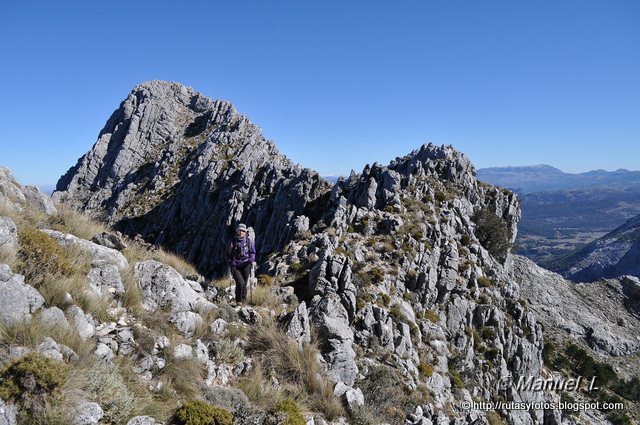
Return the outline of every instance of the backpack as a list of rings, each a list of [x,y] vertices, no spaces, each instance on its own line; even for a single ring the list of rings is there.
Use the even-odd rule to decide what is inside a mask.
[[[253,241],[247,236],[246,238],[239,240],[234,238],[231,243],[231,255],[233,259],[241,263],[247,262],[249,259],[249,253],[253,245]]]

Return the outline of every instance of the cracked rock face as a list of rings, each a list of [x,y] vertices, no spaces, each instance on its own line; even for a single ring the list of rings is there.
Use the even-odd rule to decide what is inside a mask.
[[[314,201],[330,190],[330,184],[322,179],[317,173],[294,164],[277,150],[274,144],[263,137],[260,130],[228,102],[212,100],[180,84],[161,81],[151,81],[136,87],[113,114],[101,132],[95,145],[58,182],[54,198],[98,217],[104,218],[128,235],[142,234],[149,241],[167,246],[193,262],[205,273],[221,272],[224,267],[224,248],[234,226],[242,221],[256,230],[259,255],[281,249],[296,233],[303,232],[309,225],[309,216],[316,214]]]
[[[595,282],[587,284],[576,284],[566,280],[557,274],[544,269],[524,257],[514,256],[514,261],[510,272],[516,281],[520,282],[522,293],[539,319],[544,323],[549,335],[558,334],[582,341],[595,351],[607,356],[619,356],[632,355],[640,352],[640,328],[632,324],[637,323],[638,301],[635,297],[636,279],[624,276],[619,279]]]

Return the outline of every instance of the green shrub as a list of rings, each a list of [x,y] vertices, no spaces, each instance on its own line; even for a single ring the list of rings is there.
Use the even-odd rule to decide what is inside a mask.
[[[28,227],[19,230],[18,234],[20,243],[20,247],[18,255],[20,261],[17,270],[19,273],[23,274],[28,282],[35,286],[41,285],[47,274],[54,278],[70,276],[76,271],[68,255],[55,239],[43,232],[35,228]]]
[[[35,353],[31,353],[10,363],[0,370],[0,399],[7,400],[21,400],[30,405],[36,399],[41,399],[46,395],[50,394],[65,382],[68,374],[68,367],[64,364]]]
[[[480,334],[483,340],[491,339],[495,338],[496,334],[496,332],[494,328],[490,326],[483,326],[480,330]]]
[[[257,276],[257,278],[258,284],[262,286],[272,286],[273,284],[273,277],[267,274],[261,274]]]
[[[433,323],[437,323],[439,320],[439,316],[436,310],[432,309],[431,309],[427,311],[426,312],[425,314],[427,318],[428,319]]]
[[[295,262],[289,265],[289,271],[293,273],[297,273],[303,269],[303,267],[301,263],[299,262]]]
[[[365,406],[376,419],[375,423],[391,423],[395,424],[404,423],[407,416],[415,410],[415,406],[425,404],[426,393],[422,391],[420,385],[417,391],[410,391],[402,384],[403,380],[399,372],[395,368],[384,366],[374,366],[363,380],[358,384],[363,393],[366,404]]]
[[[488,252],[499,261],[503,263],[506,259],[508,253],[511,246],[511,242],[512,233],[506,220],[493,213],[489,208],[485,207],[478,211],[472,218],[476,224],[475,233],[479,241]]]
[[[491,287],[494,285],[494,282],[489,278],[485,276],[481,276],[477,278],[477,282],[479,286],[484,288]]]
[[[468,235],[464,234],[461,238],[461,245],[467,247],[465,246],[469,246],[472,244],[472,240],[471,239]]]
[[[464,384],[458,372],[454,369],[450,367],[449,370],[449,374],[454,387],[460,389],[464,388]]]
[[[300,410],[299,406],[297,404],[293,399],[289,398],[285,398],[278,403],[275,409],[275,412],[280,412],[286,414],[286,419],[282,425],[305,425],[306,421]]]
[[[433,374],[433,367],[428,363],[423,361],[419,364],[418,369],[421,375],[425,376],[426,377],[431,377]]]
[[[487,359],[490,360],[494,360],[498,357],[500,353],[498,349],[494,347],[489,347],[491,348],[487,348],[484,354]]]
[[[180,425],[233,425],[233,416],[227,410],[215,406],[200,400],[195,401],[187,402],[180,408],[176,412],[176,419]]]
[[[403,312],[398,304],[395,304],[390,307],[389,311],[392,316],[396,321],[401,322],[407,323],[410,321],[409,320]]]
[[[389,295],[385,293],[384,293],[379,294],[379,295],[382,305],[386,307],[389,305],[391,299]]]
[[[372,278],[372,283],[379,283],[383,281],[384,279],[384,273],[380,268],[376,267],[375,267],[370,270],[371,279]]]

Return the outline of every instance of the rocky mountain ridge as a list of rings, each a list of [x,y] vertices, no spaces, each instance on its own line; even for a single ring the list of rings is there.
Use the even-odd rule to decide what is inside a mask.
[[[250,296],[250,306],[229,306],[230,281],[209,281],[179,261],[142,248],[146,245],[104,229],[85,230],[59,213],[22,222],[11,208],[2,213],[19,262],[8,255],[1,257],[12,266],[2,271],[0,289],[17,287],[33,295],[16,304],[22,318],[56,317],[61,324],[68,323],[85,344],[48,331],[45,338],[20,339],[16,322],[2,336],[2,367],[29,352],[48,353],[81,371],[69,349],[103,375],[105,366],[144,382],[146,390],[136,396],[140,404],[151,407],[156,399],[181,409],[197,398],[228,410],[236,424],[292,423],[296,404],[302,405],[307,423],[510,424],[602,423],[619,420],[605,411],[570,412],[538,408],[523,410],[464,408],[465,404],[479,401],[556,402],[566,395],[556,391],[533,391],[502,383],[534,378],[576,374],[558,360],[569,340],[598,358],[618,360],[616,383],[633,382],[633,369],[625,368],[627,358],[637,354],[638,321],[628,297],[612,298],[610,310],[630,308],[629,314],[607,317],[562,314],[571,302],[591,309],[587,294],[569,293],[567,281],[509,253],[520,215],[518,198],[512,192],[478,182],[470,160],[449,146],[425,145],[385,166],[374,164],[330,186],[313,172],[290,163],[227,103],[210,100],[177,83],[149,82],[137,87],[110,119],[93,149],[61,179],[56,197],[60,211],[71,206],[103,218],[123,231],[187,255],[203,273],[215,273],[223,259],[212,236],[226,237],[227,227],[242,220],[253,227],[261,250],[259,284]],[[82,423],[129,423],[140,410],[115,408],[78,377],[83,401],[64,399],[59,402],[100,418]],[[30,241],[43,238],[59,259],[70,253],[82,263],[71,272],[78,282],[64,290],[51,291],[67,280],[46,276],[68,270],[62,265],[53,269],[47,256],[41,274],[26,266],[40,258],[30,254]],[[563,318],[566,326],[554,336],[553,356],[546,350],[547,332]],[[23,397],[7,405],[31,410]],[[154,413],[149,421],[167,421],[165,411]],[[179,380],[184,374],[192,378],[195,388]],[[636,286],[621,283],[625,295]],[[575,393],[577,400],[589,400],[589,395]],[[633,393],[623,393],[632,407]]]
[[[230,228],[242,220],[251,223],[256,232],[260,256],[279,250],[297,232],[305,232],[309,223],[299,218],[323,194],[329,191],[331,186],[316,173],[296,165],[279,153],[274,144],[264,139],[259,129],[236,111],[230,103],[212,100],[178,83],[152,81],[136,87],[109,119],[93,148],[59,180],[53,198],[105,220],[126,234],[140,234],[150,242],[167,246],[196,264],[205,274],[220,273],[224,267],[223,255]]]

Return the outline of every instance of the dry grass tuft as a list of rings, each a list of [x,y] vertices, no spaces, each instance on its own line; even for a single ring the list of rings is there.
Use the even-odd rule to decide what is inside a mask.
[[[29,320],[18,322],[11,325],[0,323],[0,344],[7,346],[14,345],[24,346],[34,349],[41,343],[46,336],[50,337],[59,343],[70,347],[81,359],[85,357],[90,357],[93,349],[93,341],[82,341],[75,329],[65,329],[57,325],[53,325],[43,322],[40,318],[38,313]]]
[[[90,240],[95,236],[99,234],[110,230],[107,225],[92,219],[82,213],[64,205],[56,205],[57,213],[48,217],[47,223],[52,229],[72,234],[83,239]]]
[[[264,374],[263,368],[260,362],[255,362],[253,367],[247,375],[236,382],[236,387],[243,391],[249,400],[254,404],[261,407],[266,410],[270,410],[280,402],[285,396],[281,389],[272,384],[272,380],[268,379]]]
[[[244,358],[244,351],[232,340],[223,338],[215,341],[214,343],[216,360],[225,363],[233,365],[240,363]]]
[[[108,364],[90,356],[72,368],[69,379],[63,388],[62,403],[71,404],[83,400],[97,401],[103,409],[105,415],[102,420],[106,423],[126,423],[132,416],[143,415],[148,415],[160,420],[168,419],[171,411],[174,407],[165,402],[155,399],[148,389],[131,370],[131,363],[126,359],[118,358],[114,364]]]
[[[142,312],[142,308],[141,303],[143,299],[143,294],[138,281],[135,275],[134,267],[134,263],[130,263],[126,270],[121,272],[121,276],[125,291],[122,297],[122,301],[124,306],[136,315],[140,315]]]
[[[66,250],[58,244],[56,240],[38,229],[34,227],[26,226],[18,229],[20,247],[18,254],[17,272],[24,275],[26,281],[35,287],[40,287],[49,276],[55,278],[67,277],[72,275],[77,272],[73,264],[72,258]]]
[[[270,287],[266,286],[261,286],[259,285],[255,287],[250,289],[247,298],[250,305],[255,306],[263,306],[268,307],[271,309],[276,309],[282,302],[280,298],[274,293]]]
[[[170,388],[165,389],[165,395],[172,395],[174,390],[176,392],[172,397],[177,397],[183,400],[194,398],[199,394],[204,383],[204,379],[205,369],[203,364],[193,358],[175,358],[169,353],[167,353],[167,361],[165,367],[159,371],[158,377]]]
[[[273,373],[281,383],[285,384],[287,390],[293,397],[313,410],[320,412],[328,419],[332,420],[344,414],[341,403],[334,397],[331,383],[322,377],[322,368],[317,360],[318,348],[309,344],[299,348],[295,341],[286,337],[273,321],[265,320],[261,323],[251,328],[248,338],[249,350],[253,353],[261,356],[264,369],[269,373]]]
[[[192,278],[200,275],[195,267],[184,258],[177,254],[168,252],[162,249],[158,249],[153,252],[152,258],[163,263],[168,265],[173,268],[180,273],[183,277],[188,278]]]

